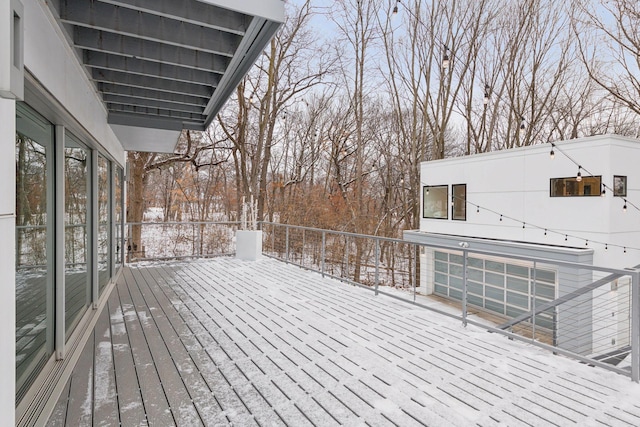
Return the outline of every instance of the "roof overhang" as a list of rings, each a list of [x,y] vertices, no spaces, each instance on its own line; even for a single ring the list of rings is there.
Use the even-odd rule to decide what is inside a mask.
[[[184,129],[203,130],[208,126],[272,38],[284,20],[284,2],[279,0],[56,0],[50,3],[71,45],[102,98],[108,113],[108,120],[126,150],[165,152],[172,152],[177,142],[176,136]]]

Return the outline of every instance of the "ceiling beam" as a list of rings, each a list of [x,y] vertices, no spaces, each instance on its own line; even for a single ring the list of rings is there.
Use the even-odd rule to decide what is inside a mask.
[[[94,68],[127,72],[134,74],[153,77],[158,77],[185,82],[191,82],[214,87],[218,85],[221,76],[218,74],[156,62],[148,61],[116,55],[110,55],[98,52],[85,51],[84,56],[84,65]]]
[[[144,115],[160,117],[164,117],[172,119],[177,119],[203,123],[206,118],[200,114],[195,114],[173,110],[143,107],[139,106],[134,106],[120,105],[107,103],[107,107],[110,112],[127,113]]]
[[[119,95],[133,98],[154,100],[172,102],[183,105],[190,105],[198,107],[205,107],[209,97],[200,97],[182,94],[163,92],[147,88],[141,88],[129,86],[122,86],[109,83],[100,83],[98,86],[98,90],[104,94],[108,94]]]
[[[229,10],[194,0],[179,1],[171,0],[99,0],[101,2],[159,16],[175,19],[210,28],[234,33],[243,36],[252,18],[245,14]]]
[[[232,57],[243,36],[172,19],[143,13],[132,10],[92,1],[80,0],[63,0],[61,4],[60,17],[62,22],[139,38],[184,47],[200,50],[215,54]]]
[[[198,114],[202,115],[204,108],[186,104],[182,104],[169,101],[164,101],[142,98],[137,98],[121,95],[104,93],[102,96],[104,102],[115,105],[124,105],[146,107],[172,110]]]
[[[129,57],[136,58],[217,73],[222,75],[227,68],[231,59],[227,57],[196,50],[175,46],[97,30],[84,27],[74,27],[74,46],[81,49],[121,55]]]
[[[91,75],[92,79],[97,82],[136,87],[141,88],[150,88],[160,92],[165,92],[194,95],[204,97],[210,97],[214,91],[211,87],[196,84],[181,82],[159,78],[142,76],[120,72],[118,71],[93,69]]]

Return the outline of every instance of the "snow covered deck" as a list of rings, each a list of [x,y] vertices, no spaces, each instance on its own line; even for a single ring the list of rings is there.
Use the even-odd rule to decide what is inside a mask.
[[[499,425],[640,425],[640,386],[625,377],[575,362],[479,329],[387,297],[374,294],[271,259],[249,262],[223,258],[193,262],[126,268],[49,420],[49,425],[201,425],[311,425],[482,426]]]

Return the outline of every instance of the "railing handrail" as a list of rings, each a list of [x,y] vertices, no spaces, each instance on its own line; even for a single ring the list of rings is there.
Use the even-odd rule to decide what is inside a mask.
[[[240,224],[240,221],[168,221],[166,222],[162,221],[158,221],[148,222],[142,221],[144,222],[125,222],[125,226],[134,225],[206,225],[210,224],[225,225],[236,225]]]
[[[482,255],[501,257],[531,262],[536,261],[545,264],[562,266],[616,274],[626,275],[636,270],[636,267],[624,268],[614,268],[552,259],[539,257],[533,257],[503,252],[482,250],[470,247],[457,249],[447,245],[419,242],[410,240],[363,234],[301,226],[262,221],[261,224],[300,229],[310,231],[321,232],[359,238],[365,238],[394,243],[414,244],[418,246],[441,249],[451,251],[465,252]],[[461,241],[466,240],[461,237]]]

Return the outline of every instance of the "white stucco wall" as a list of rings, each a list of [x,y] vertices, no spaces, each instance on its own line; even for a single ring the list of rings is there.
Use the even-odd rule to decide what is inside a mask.
[[[0,311],[1,315],[0,330],[0,377],[0,411],[3,425],[11,426],[15,424],[15,318],[15,245],[15,188],[15,101],[0,98],[0,163],[0,241],[4,242],[0,247]]]
[[[24,1],[25,11],[25,45],[24,49],[25,57],[25,67],[46,89],[100,145],[112,155],[116,161],[124,164],[124,151],[122,145],[107,122],[107,112],[97,93],[64,37],[45,3],[41,1]],[[67,123],[53,123],[68,125]]]
[[[467,221],[459,221],[421,218],[420,230],[428,232],[576,247],[585,247],[585,239],[590,240],[589,247],[594,249],[594,264],[622,268],[640,264],[640,251],[629,249],[624,253],[622,248],[609,247],[607,251],[600,242],[629,247],[640,247],[640,212],[630,207],[625,214],[622,209],[624,202],[608,191],[606,197],[550,197],[550,179],[576,176],[578,166],[557,150],[553,161],[549,156],[551,144],[535,146],[422,163],[421,168],[421,185],[442,185],[467,184]],[[613,175],[624,175],[628,177],[628,199],[638,205],[640,201],[640,171],[636,164],[640,154],[640,141],[620,137],[602,136],[556,143],[558,147],[594,175],[601,175],[604,184],[613,187]],[[543,229],[527,226],[523,229],[523,222],[578,237],[565,240],[565,235],[549,231],[545,237]],[[502,219],[488,209],[519,220]],[[476,205],[480,205],[480,212],[476,213]],[[422,207],[422,188],[419,195]],[[451,201],[451,187],[449,187],[449,201]],[[583,176],[589,174],[582,169]]]

